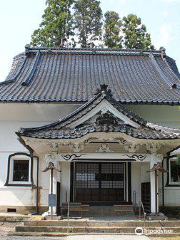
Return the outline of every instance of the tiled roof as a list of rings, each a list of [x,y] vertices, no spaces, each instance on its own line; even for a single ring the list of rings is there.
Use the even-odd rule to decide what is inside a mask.
[[[139,128],[135,128],[128,125],[122,124],[117,126],[105,124],[106,125],[99,125],[101,126],[93,125],[89,125],[78,128],[72,129],[74,130],[68,129],[63,129],[59,130],[55,129],[47,130],[42,130],[37,132],[33,132],[29,131],[22,133],[21,137],[22,136],[41,139],[74,139],[82,137],[90,133],[101,132],[115,132],[124,133],[135,138],[142,139],[162,140],[175,139],[180,139],[180,130],[178,134],[173,132],[162,130],[158,130],[160,131],[151,128],[145,127]]]
[[[124,106],[113,99],[111,92],[106,90],[107,85],[103,85],[94,97],[75,111],[66,117],[56,122],[41,127],[31,128],[21,128],[17,135],[20,136],[42,139],[72,139],[79,138],[89,133],[100,132],[117,132],[124,133],[135,138],[144,139],[151,139],[155,140],[162,139],[180,139],[180,130],[159,126],[148,122],[138,116]],[[111,103],[117,110],[130,119],[137,123],[140,126],[136,128],[126,124],[119,123],[117,118],[114,122],[114,116],[110,117],[111,122],[107,123],[96,119],[96,121],[94,124],[82,126],[78,126],[73,129],[69,128],[68,125],[78,121],[77,120],[84,116],[104,100],[105,99]]]
[[[102,84],[107,84],[111,89],[116,100],[122,103],[145,103],[168,104],[180,104],[180,75],[174,60],[164,55],[162,51],[123,50],[115,49],[70,49],[26,48],[25,52],[15,57],[12,68],[5,82],[0,83],[0,102],[85,102],[92,98],[97,88]]]

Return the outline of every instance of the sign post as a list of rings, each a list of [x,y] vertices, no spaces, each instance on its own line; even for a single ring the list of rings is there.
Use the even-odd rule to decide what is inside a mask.
[[[56,194],[53,194],[53,176],[54,170],[59,171],[57,172],[61,172],[61,171],[57,169],[54,165],[54,163],[50,162],[49,163],[48,167],[46,167],[46,169],[41,172],[46,172],[50,170],[51,172],[51,190],[49,195],[48,196],[48,204],[50,208],[51,206],[51,220],[53,220],[53,207],[57,206],[56,205],[56,201],[57,203],[56,198],[57,198]]]
[[[56,194],[52,194],[52,193],[48,195],[48,206],[51,207],[51,220],[53,220],[53,207],[57,206],[56,205]]]

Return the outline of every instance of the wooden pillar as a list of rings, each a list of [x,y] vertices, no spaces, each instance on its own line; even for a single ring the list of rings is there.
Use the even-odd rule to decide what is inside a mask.
[[[51,194],[56,194],[57,186],[57,179],[56,175],[57,177],[57,172],[54,170],[52,169],[48,172],[50,172],[50,183],[49,187],[50,185],[49,192]],[[56,207],[53,207],[53,215],[56,215]],[[49,213],[51,213],[51,207],[49,207]]]
[[[155,171],[150,172],[150,181],[151,197],[151,213],[153,214],[157,214],[159,211],[159,207],[158,190],[158,177],[157,170]],[[150,165],[150,169],[153,168],[154,164],[158,163],[157,162],[157,158],[154,157],[152,153],[152,155]]]

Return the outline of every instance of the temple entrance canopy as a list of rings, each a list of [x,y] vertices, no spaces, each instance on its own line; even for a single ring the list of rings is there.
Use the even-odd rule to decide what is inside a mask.
[[[142,181],[138,179],[137,174],[138,170],[137,166],[147,166],[142,174],[147,175],[149,174],[151,206],[151,212],[158,211],[158,190],[154,172],[146,173],[151,168],[153,168],[154,164],[161,162],[168,152],[176,148],[180,145],[180,130],[163,127],[148,122],[131,111],[114,99],[111,92],[106,85],[102,85],[93,98],[66,117],[51,124],[40,127],[32,128],[22,128],[17,133],[22,143],[32,149],[36,155],[43,155],[46,161],[52,161],[55,163],[71,164],[70,170],[71,184],[69,190],[72,201],[93,202],[109,201],[116,202],[132,202],[132,194],[133,190],[140,191]]]

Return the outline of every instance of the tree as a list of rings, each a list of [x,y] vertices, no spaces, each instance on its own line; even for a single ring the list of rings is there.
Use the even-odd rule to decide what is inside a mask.
[[[104,32],[105,30],[104,37],[104,43],[107,47],[112,48],[122,48],[122,36],[120,36],[120,32],[122,24],[122,23],[118,14],[119,13],[117,13],[113,11],[107,11],[104,16],[105,17]]]
[[[124,42],[124,46],[125,48],[136,49],[146,49],[146,50],[150,49],[154,49],[154,47],[151,43],[151,39],[150,34],[149,35],[146,31],[146,26],[141,23],[141,19],[137,17],[137,16],[133,14],[129,14],[128,16],[123,18],[123,24]]]
[[[31,45],[39,47],[39,46],[50,47],[56,47],[63,46],[63,42],[67,40],[70,34],[71,36],[72,32],[72,23],[71,8],[74,1],[75,0],[46,0],[46,4],[47,6],[42,17],[42,21],[39,28],[35,30],[32,36]]]
[[[102,11],[100,7],[100,2],[96,0],[85,0],[87,1],[82,0],[78,0],[75,2],[74,9],[74,20],[75,28],[78,39],[78,43],[82,48],[86,48],[95,43],[95,41],[100,39],[102,34]]]

